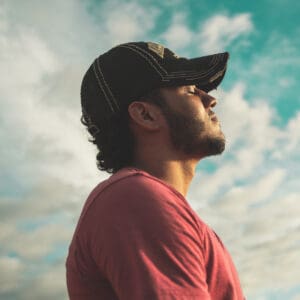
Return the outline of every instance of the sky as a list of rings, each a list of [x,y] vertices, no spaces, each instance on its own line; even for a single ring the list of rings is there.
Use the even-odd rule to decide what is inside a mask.
[[[1,0],[0,5],[0,137],[1,141],[0,160],[0,299],[67,299],[64,266],[69,244],[83,204],[91,189],[109,175],[97,170],[95,161],[96,149],[88,141],[88,136],[80,121],[80,84],[84,73],[95,58],[115,45],[130,41],[152,41],[162,43],[181,56],[192,57],[227,51],[231,54],[226,75],[220,87],[212,93],[219,101],[216,110],[227,140],[226,151],[220,156],[207,158],[199,163],[187,199],[199,216],[217,232],[229,250],[237,267],[245,295],[250,300],[279,299],[300,300],[300,187],[299,183],[300,111],[300,87],[298,83],[300,71],[300,40],[299,1],[285,0],[236,1],[209,1],[199,0],[133,1],[109,0],[103,1],[73,0],[33,1]]]

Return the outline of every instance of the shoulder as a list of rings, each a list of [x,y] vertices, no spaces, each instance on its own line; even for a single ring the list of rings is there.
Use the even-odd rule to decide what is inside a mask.
[[[189,238],[197,243],[201,240],[200,228],[192,209],[182,195],[160,180],[144,172],[135,171],[137,172],[127,172],[120,174],[116,174],[106,181],[104,185],[98,187],[92,201],[81,217],[80,227],[79,231],[84,232],[84,237],[91,236],[104,241],[111,236],[116,236],[124,234],[129,238],[129,236],[150,237],[155,237],[165,241],[174,240],[180,241],[185,238]]]
[[[105,212],[110,215],[110,217],[115,218],[119,221],[125,222],[129,221],[139,226],[148,222],[148,223],[155,220],[161,219],[162,214],[170,213],[169,204],[171,202],[175,203],[178,201],[169,189],[161,183],[150,177],[142,173],[137,172],[114,182],[105,189],[96,201],[95,205],[104,213]]]
[[[132,192],[137,193],[147,193],[147,195],[149,195],[148,193],[154,194],[169,193],[173,196],[174,196],[173,192],[171,192],[169,187],[161,181],[147,174],[147,173],[138,172],[130,176],[128,176],[122,180],[116,182],[115,187],[121,188],[130,193]]]
[[[131,169],[126,169],[113,175],[105,182],[97,187],[92,193],[87,201],[90,204],[86,206],[84,215],[88,215],[88,219],[95,218],[99,220],[111,220],[115,218],[120,218],[124,219],[134,216],[137,218],[137,214],[142,218],[157,220],[159,218],[173,220],[179,219],[179,217],[192,219],[193,215],[192,211],[185,198],[174,189],[162,181],[154,177],[143,171]]]
[[[135,202],[139,203],[142,198],[144,204],[148,201],[155,202],[159,201],[160,202],[170,200],[177,202],[183,200],[181,195],[167,184],[143,171],[129,169],[116,174],[111,177],[106,184],[106,185],[98,194],[95,199],[97,203],[100,202],[104,203],[108,202],[121,205],[124,203],[129,204]]]

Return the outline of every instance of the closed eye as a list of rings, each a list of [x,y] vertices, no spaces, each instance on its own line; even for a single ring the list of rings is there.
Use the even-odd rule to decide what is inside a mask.
[[[196,95],[197,93],[197,91],[195,90],[188,90],[187,92],[190,94]]]

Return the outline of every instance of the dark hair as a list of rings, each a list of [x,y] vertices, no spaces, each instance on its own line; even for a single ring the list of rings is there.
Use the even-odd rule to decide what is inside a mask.
[[[95,134],[94,129],[88,126],[89,122],[88,118],[84,113],[81,118],[81,123],[86,126],[86,128],[92,137],[88,140],[96,145],[98,150],[98,153],[96,157],[97,163],[97,168],[102,171],[105,171],[109,173],[114,173],[124,167],[130,166],[132,164],[134,156],[134,147],[135,143],[133,134],[130,129],[129,124],[129,115],[128,110],[120,112],[104,122],[94,122],[99,129]],[[140,101],[152,103],[158,106],[161,106],[163,100],[159,90],[157,89],[140,98]]]

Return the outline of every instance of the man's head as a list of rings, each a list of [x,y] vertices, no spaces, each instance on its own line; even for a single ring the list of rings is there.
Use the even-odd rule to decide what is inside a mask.
[[[170,128],[169,132],[174,146],[185,153],[199,158],[209,155],[220,153],[224,150],[224,138],[215,117],[211,116],[211,109],[215,104],[215,100],[206,93],[217,87],[223,78],[226,70],[226,64],[229,56],[227,52],[193,59],[180,58],[171,51],[158,44],[138,42],[120,45],[99,56],[90,67],[83,78],[81,91],[82,109],[83,113],[82,120],[93,137],[93,141],[98,147],[98,167],[109,172],[114,172],[123,167],[130,165],[133,158],[134,143],[135,139],[129,126],[129,120],[134,120],[133,109],[140,102],[153,102],[161,110]]]
[[[174,151],[177,152],[177,157],[189,158],[197,160],[207,156],[214,155],[222,153],[225,147],[225,138],[216,115],[212,109],[217,103],[216,99],[205,92],[199,89],[195,85],[183,86],[159,89],[141,98],[141,101],[135,101],[129,105],[128,110],[130,118],[130,123],[136,138],[139,138],[143,144],[149,137],[148,132],[154,136],[154,141],[156,136],[152,132],[167,131],[167,137],[164,137],[164,145],[169,140]],[[166,122],[167,126],[163,126]]]

